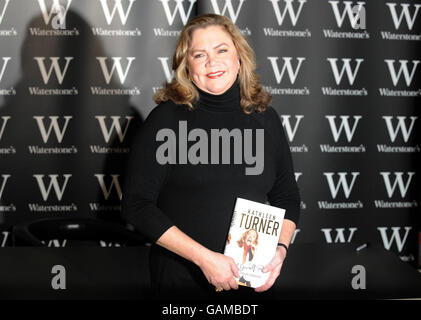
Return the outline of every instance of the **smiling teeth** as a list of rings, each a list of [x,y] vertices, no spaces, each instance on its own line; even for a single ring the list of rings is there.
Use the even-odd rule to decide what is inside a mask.
[[[218,73],[212,73],[208,75],[210,76],[216,76],[221,74],[224,72],[216,72]]]

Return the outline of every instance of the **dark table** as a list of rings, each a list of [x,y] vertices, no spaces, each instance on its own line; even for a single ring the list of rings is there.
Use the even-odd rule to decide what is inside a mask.
[[[148,259],[149,247],[77,247],[50,248],[44,247],[8,247],[0,248],[0,299],[125,299],[146,300],[150,298]],[[357,253],[354,245],[331,245],[321,246],[313,244],[297,244],[291,246],[282,271],[275,285],[269,292],[259,295],[259,299],[358,299],[421,298],[421,274],[407,263],[400,261],[396,255],[380,247],[370,247]],[[354,266],[362,266],[365,271],[365,289],[354,289],[352,285],[353,278],[362,274],[352,272]],[[65,271],[65,283],[61,282],[65,289],[53,289],[52,282],[56,281],[59,273],[53,272],[53,266],[63,266]]]

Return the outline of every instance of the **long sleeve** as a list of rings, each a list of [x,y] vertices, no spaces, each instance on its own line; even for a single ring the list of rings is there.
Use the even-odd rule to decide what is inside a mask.
[[[165,119],[161,116],[166,113],[157,110],[163,106],[157,106],[150,114],[139,131],[135,139],[131,149],[131,153],[126,175],[126,181],[123,193],[122,206],[122,217],[138,231],[147,237],[153,243],[168,229],[174,225],[170,218],[158,208],[157,203],[160,191],[165,182],[170,166],[169,164],[163,165],[159,164],[156,159],[156,153],[157,147],[156,134],[158,130],[164,128]]]
[[[275,127],[270,129],[274,134],[274,139],[278,146],[277,151],[279,154],[280,159],[275,182],[272,188],[268,194],[268,200],[271,205],[285,209],[285,218],[291,220],[297,225],[298,223],[300,212],[300,193],[295,178],[291,153],[282,124],[276,112],[272,107],[267,110],[274,113],[274,122],[272,122]]]

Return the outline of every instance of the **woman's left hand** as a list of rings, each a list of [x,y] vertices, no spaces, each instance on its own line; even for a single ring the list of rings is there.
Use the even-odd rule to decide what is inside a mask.
[[[276,248],[276,252],[273,258],[269,264],[263,268],[263,272],[270,272],[270,274],[265,284],[259,287],[255,288],[256,293],[257,292],[262,292],[267,290],[272,287],[275,281],[279,275],[283,264],[283,262],[286,256],[286,249],[280,246]]]

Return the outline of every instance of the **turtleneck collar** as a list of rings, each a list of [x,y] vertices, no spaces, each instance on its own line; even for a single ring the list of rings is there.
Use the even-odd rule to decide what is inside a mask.
[[[200,89],[193,83],[198,91],[199,97],[198,107],[209,111],[218,112],[226,112],[241,111],[241,100],[240,87],[239,82],[237,77],[232,86],[228,90],[221,94],[217,95],[211,94],[204,91]]]

